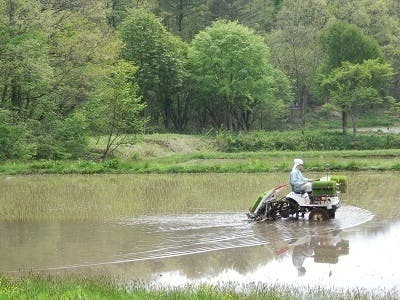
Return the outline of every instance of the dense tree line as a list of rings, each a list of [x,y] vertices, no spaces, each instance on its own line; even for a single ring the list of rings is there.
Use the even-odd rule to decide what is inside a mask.
[[[0,0],[0,158],[76,158],[84,155],[89,135],[107,135],[108,141],[102,157],[109,155],[118,144],[124,142],[125,135],[144,130],[151,131],[198,132],[212,128],[236,131],[258,129],[305,128],[313,107],[341,113],[344,133],[350,121],[355,135],[359,117],[371,111],[396,113],[400,91],[400,6],[398,0],[245,0],[76,0]]]

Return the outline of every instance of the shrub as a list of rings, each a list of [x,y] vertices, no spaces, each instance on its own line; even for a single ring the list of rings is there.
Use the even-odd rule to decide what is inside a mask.
[[[35,157],[39,159],[74,159],[82,157],[87,148],[88,142],[88,138],[86,130],[87,126],[83,114],[75,113],[63,120],[61,120],[54,114],[47,114],[41,122],[34,120],[30,120],[30,126],[33,130],[36,143],[38,145]]]
[[[30,132],[23,123],[18,123],[13,120],[12,114],[9,110],[0,109],[0,159],[28,159],[32,157],[35,153],[35,145],[30,141],[31,137]]]
[[[307,131],[303,133],[297,131],[277,132],[261,132],[234,133],[219,133],[217,137],[219,150],[228,152],[245,151],[303,151],[338,150],[368,150],[385,149],[400,148],[400,136],[395,134],[385,134],[387,135],[372,133],[355,136],[351,135],[344,135],[338,131]]]
[[[83,114],[78,113],[74,113],[74,114],[65,119],[58,127],[55,133],[58,143],[65,154],[66,158],[73,158],[73,159],[81,157],[86,150],[88,145],[88,136],[86,131],[87,127],[87,124]]]
[[[103,164],[104,168],[116,170],[120,167],[120,162],[116,159],[109,159],[111,160],[107,160],[103,162]]]

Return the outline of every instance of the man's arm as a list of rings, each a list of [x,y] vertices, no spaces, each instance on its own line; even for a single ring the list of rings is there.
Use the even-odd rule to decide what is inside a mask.
[[[303,177],[300,172],[296,171],[292,171],[294,172],[291,172],[290,177],[291,181],[290,179],[291,184],[297,187],[301,187],[301,186],[304,182]]]

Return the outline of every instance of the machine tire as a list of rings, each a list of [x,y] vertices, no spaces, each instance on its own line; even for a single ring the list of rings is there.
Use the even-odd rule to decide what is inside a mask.
[[[294,200],[290,198],[286,198],[280,203],[279,210],[280,216],[283,218],[289,218],[290,216],[291,215],[296,214],[298,217],[298,205]]]
[[[288,218],[290,214],[290,203],[285,200],[281,200],[283,201],[279,204],[279,215],[283,218]]]
[[[329,215],[327,210],[326,209],[318,208],[313,208],[310,213],[309,216],[309,221],[325,221],[329,219]]]
[[[336,211],[335,209],[332,209],[328,210],[328,212],[329,218],[334,219],[335,219],[335,215]]]
[[[295,219],[298,219],[299,215],[299,205],[295,200],[291,198],[287,198],[287,202],[288,200],[290,204],[290,213],[291,215],[295,215]]]

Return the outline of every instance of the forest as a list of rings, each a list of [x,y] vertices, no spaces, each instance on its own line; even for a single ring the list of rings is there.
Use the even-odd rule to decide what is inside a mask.
[[[321,119],[345,134],[356,135],[360,119],[369,115],[388,127],[399,115],[400,77],[400,1],[396,0],[88,0],[0,0],[0,156],[1,160],[28,159],[74,159],[83,157],[87,150],[89,137],[99,136],[106,137],[105,157],[130,136],[142,133],[186,133],[303,130],[321,125]]]

